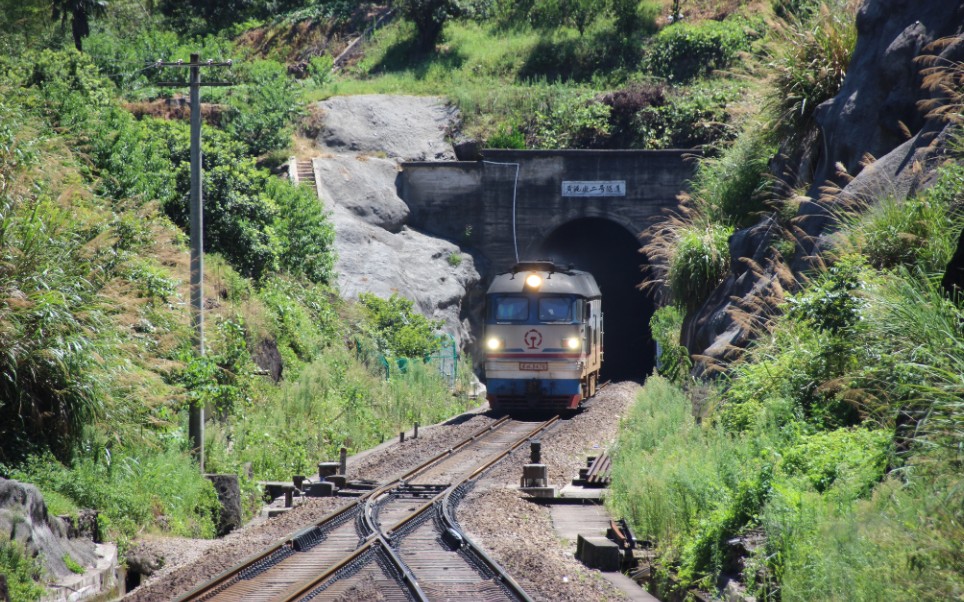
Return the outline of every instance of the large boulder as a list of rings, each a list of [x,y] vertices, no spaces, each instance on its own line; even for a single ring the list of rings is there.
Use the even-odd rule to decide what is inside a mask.
[[[446,329],[462,347],[469,343],[472,330],[466,308],[466,299],[480,279],[473,257],[451,242],[423,234],[407,226],[409,208],[397,194],[396,181],[401,161],[411,160],[454,159],[454,152],[446,137],[457,124],[458,113],[436,98],[389,96],[334,97],[320,104],[325,114],[325,125],[318,141],[323,153],[312,161],[320,200],[328,207],[335,232],[336,269],[340,293],[347,298],[356,298],[362,293],[372,293],[385,298],[396,293],[413,301],[417,310],[429,318],[442,320]]]
[[[409,208],[396,193],[394,184],[399,167],[395,160],[356,155],[336,155],[328,157],[314,159],[315,176],[320,197],[329,200],[350,212],[361,221],[394,233],[399,232],[408,218]]]
[[[699,310],[687,316],[681,334],[681,342],[693,354],[702,356],[703,360],[695,364],[697,376],[705,373],[711,364],[724,364],[732,360],[747,343],[751,333],[750,323],[740,317],[759,313],[763,301],[777,297],[782,293],[782,285],[776,275],[763,273],[759,268],[768,265],[774,258],[771,245],[781,229],[772,218],[765,218],[757,225],[734,233],[729,242],[731,264],[729,272],[724,282],[718,286]]]
[[[395,234],[357,219],[344,210],[336,208],[331,217],[336,231],[337,266],[339,289],[342,295],[348,298],[356,298],[362,293],[371,293],[386,299],[395,293],[414,301],[416,309],[429,318],[442,320],[446,331],[453,335],[458,342],[466,344],[472,335],[467,316],[463,316],[463,301],[468,291],[480,278],[470,254],[464,253],[453,243],[426,235],[407,227]]]
[[[0,540],[7,539],[21,542],[30,554],[41,559],[51,577],[59,579],[73,575],[65,561],[68,556],[81,565],[91,567],[96,565],[98,559],[94,542],[88,539],[68,539],[68,528],[61,519],[49,515],[41,493],[35,486],[17,481],[0,478]]]

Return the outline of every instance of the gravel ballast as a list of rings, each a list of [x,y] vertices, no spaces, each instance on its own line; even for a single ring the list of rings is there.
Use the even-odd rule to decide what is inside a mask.
[[[529,447],[523,446],[482,478],[458,508],[458,518],[464,530],[496,560],[504,565],[534,598],[542,600],[595,600],[620,599],[622,595],[602,578],[599,572],[588,569],[573,558],[572,542],[561,542],[554,534],[548,509],[529,502],[517,490],[522,464],[528,462]],[[164,566],[124,599],[132,602],[174,599],[306,525],[314,524],[335,509],[351,501],[343,498],[310,498],[283,515],[244,527],[219,540],[197,540],[151,536],[142,539],[137,543],[164,558]],[[612,443],[621,417],[639,389],[637,383],[623,382],[603,388],[585,411],[564,421],[542,437],[542,458],[548,466],[551,484],[560,487],[569,482],[589,454],[597,453]],[[418,439],[406,438],[405,443],[389,443],[349,459],[348,477],[382,481],[403,473],[497,419],[488,414],[466,415],[452,424],[423,429]]]

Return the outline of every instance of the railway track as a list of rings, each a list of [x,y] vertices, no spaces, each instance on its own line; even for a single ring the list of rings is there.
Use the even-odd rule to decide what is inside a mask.
[[[182,596],[178,601],[336,600],[375,596],[385,600],[529,600],[528,596],[509,575],[463,534],[454,518],[454,508],[480,475],[534,436],[555,424],[558,416],[540,424],[502,418],[398,478],[367,493],[351,503]]]

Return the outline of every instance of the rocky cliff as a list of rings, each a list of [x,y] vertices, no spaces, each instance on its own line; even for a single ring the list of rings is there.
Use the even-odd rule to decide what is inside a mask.
[[[458,120],[458,113],[439,98],[370,95],[333,98],[318,104],[324,115],[324,126],[317,140],[321,155],[313,159],[314,173],[320,198],[330,210],[336,234],[338,285],[342,295],[351,299],[367,291],[385,298],[395,292],[414,301],[420,312],[431,318],[444,320],[444,329],[463,347],[472,337],[463,300],[480,279],[471,256],[449,241],[425,235],[407,226],[409,209],[396,193],[396,179],[401,161],[455,160],[453,148],[446,138]]]
[[[682,340],[692,353],[706,357],[696,368],[703,371],[708,363],[725,362],[748,343],[753,322],[764,320],[776,309],[766,301],[779,298],[794,274],[805,273],[821,253],[834,245],[833,238],[835,209],[858,200],[865,204],[883,196],[902,200],[933,181],[935,167],[944,158],[948,133],[947,122],[929,115],[920,103],[934,94],[922,86],[925,64],[915,58],[928,54],[940,54],[945,60],[964,61],[964,43],[934,49],[928,48],[935,40],[964,33],[964,2],[945,0],[865,0],[857,14],[858,39],[843,86],[834,98],[820,105],[816,112],[819,134],[808,154],[815,167],[807,196],[795,200],[801,206],[793,225],[800,244],[788,270],[780,268],[770,245],[778,231],[773,217],[765,217],[753,227],[736,232],[730,239],[731,272],[702,307],[686,318]]]

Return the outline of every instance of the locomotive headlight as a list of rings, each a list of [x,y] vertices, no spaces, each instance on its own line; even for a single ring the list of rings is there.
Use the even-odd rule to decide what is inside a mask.
[[[489,337],[486,341],[486,346],[488,350],[493,351],[500,349],[503,345],[503,341],[496,337]]]
[[[525,280],[526,285],[530,288],[537,289],[541,286],[542,282],[542,278],[537,274],[532,273],[528,275]]]
[[[563,346],[569,349],[574,350],[579,348],[581,343],[579,338],[575,337],[570,337],[563,340]]]

